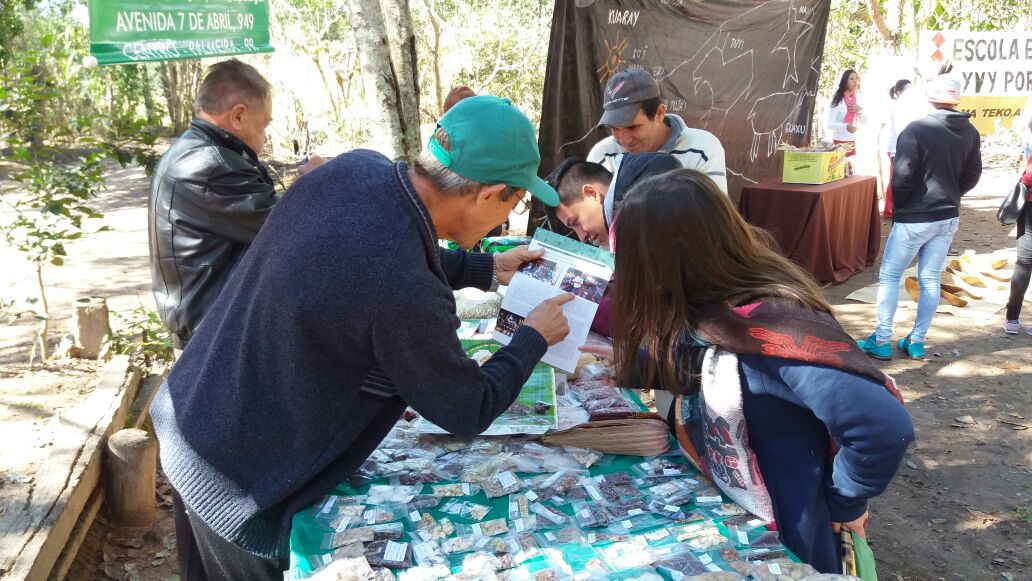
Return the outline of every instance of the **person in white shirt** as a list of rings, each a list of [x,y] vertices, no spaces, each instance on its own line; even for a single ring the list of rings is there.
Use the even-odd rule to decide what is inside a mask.
[[[859,75],[851,69],[845,71],[842,76],[828,108],[827,117],[827,128],[835,144],[847,144],[847,156],[854,156],[856,152],[855,143],[858,126],[867,121],[863,103],[858,91],[860,82]]]
[[[925,116],[928,111],[927,102],[923,99],[920,91],[910,90],[914,87],[909,79],[900,79],[890,89],[889,93],[891,101],[890,108],[886,123],[885,136],[886,134],[885,150],[889,159],[889,177],[886,183],[883,216],[887,218],[892,218],[892,198],[891,193],[892,161],[895,155],[897,140],[900,132],[910,123]]]
[[[595,145],[588,154],[587,161],[602,164],[612,173],[616,173],[617,157],[625,153],[661,152],[674,156],[684,168],[694,169],[705,174],[713,180],[723,192],[727,194],[727,179],[724,148],[717,137],[708,131],[688,127],[680,116],[666,113],[666,105],[662,103],[659,85],[649,72],[640,69],[627,69],[610,77],[604,95],[604,111],[598,125],[610,127],[612,134]]]

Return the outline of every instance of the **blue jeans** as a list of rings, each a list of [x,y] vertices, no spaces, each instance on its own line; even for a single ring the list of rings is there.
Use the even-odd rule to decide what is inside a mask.
[[[877,298],[877,317],[876,338],[879,342],[891,340],[894,315],[898,305],[900,282],[903,272],[917,256],[918,260],[918,277],[920,289],[917,312],[911,336],[911,342],[923,342],[940,300],[940,277],[951,242],[958,228],[959,217],[927,223],[894,223],[886,242],[879,274],[880,283]]]

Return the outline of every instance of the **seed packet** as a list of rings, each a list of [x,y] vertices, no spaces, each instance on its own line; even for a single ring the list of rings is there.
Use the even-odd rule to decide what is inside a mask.
[[[428,567],[436,565],[448,565],[448,560],[444,553],[440,550],[440,547],[437,542],[432,541],[430,542],[412,542],[412,551],[415,561],[419,566]]]
[[[658,500],[666,504],[682,505],[691,502],[694,497],[694,491],[698,482],[689,478],[680,478],[676,479],[672,479],[664,483],[651,486],[646,491],[651,498]]]
[[[442,551],[447,554],[461,554],[475,550],[476,543],[480,537],[470,534],[469,535],[452,537],[443,539],[440,546]]]
[[[763,520],[751,514],[747,513],[743,515],[730,517],[724,519],[714,518],[713,512],[709,515],[716,520],[721,520],[725,527],[729,527],[734,526],[748,530],[763,527],[767,524]],[[706,512],[704,509],[702,512]]]
[[[361,527],[323,535],[320,548],[326,550],[358,543],[366,543],[374,540],[375,533],[371,527]]]
[[[683,544],[677,544],[655,549],[659,559],[654,565],[657,570],[672,579],[681,579],[705,573],[709,571],[704,563],[695,556]]]
[[[380,524],[382,523],[391,522],[402,519],[407,513],[406,506],[397,504],[385,504],[383,505],[377,505],[369,507],[362,515],[362,521],[368,525]]]
[[[561,496],[567,494],[571,489],[581,486],[583,480],[589,479],[588,472],[580,470],[563,470],[550,475],[543,475],[532,480],[533,484],[533,491],[539,496],[540,500],[547,500],[557,495]]]
[[[518,492],[522,489],[522,482],[512,471],[503,471],[483,480],[479,482],[488,498],[495,498]]]
[[[480,489],[478,485],[466,483],[453,483],[451,484],[444,484],[432,485],[432,495],[439,497],[456,497],[471,496],[479,493]]]
[[[414,509],[427,509],[437,507],[441,500],[441,497],[430,494],[421,494],[413,497],[409,504],[410,507]]]
[[[507,455],[498,454],[490,456],[473,456],[469,457],[459,479],[463,482],[468,482],[477,483],[498,473],[515,469],[515,465]]]
[[[643,542],[632,541],[614,543],[599,550],[609,567],[613,570],[621,570],[649,566],[658,559],[652,548]]]
[[[510,528],[517,533],[532,532],[537,529],[537,516],[529,516],[527,517],[512,519],[512,525]]]
[[[439,564],[419,565],[419,566],[398,571],[398,581],[436,581],[446,578],[452,573],[447,563],[441,563]]]
[[[779,581],[800,580],[810,575],[818,574],[818,571],[811,566],[805,563],[796,563],[786,559],[761,563],[750,565],[750,573],[756,581]]]
[[[403,486],[412,485],[422,485],[442,481],[443,477],[432,469],[423,471],[401,474],[391,479],[392,483]]]
[[[669,521],[659,517],[649,514],[634,516],[629,516],[619,519],[614,524],[625,529],[630,534],[634,534],[658,527],[668,525]]]
[[[481,575],[494,576],[495,572],[501,570],[511,568],[514,564],[511,556],[507,553],[496,553],[489,550],[479,550],[467,554],[462,558],[461,568],[463,573],[475,574],[477,579],[483,578]]]
[[[648,510],[654,514],[676,521],[688,520],[688,513],[679,506],[672,504],[667,504],[659,500],[651,500],[647,506]]]
[[[605,575],[611,570],[598,552],[593,547],[582,542],[569,542],[546,548],[545,552],[559,567],[567,575],[579,579],[590,579],[592,575]]]
[[[704,512],[709,516],[717,520],[722,520],[734,517],[742,517],[747,516],[749,520],[758,519],[736,503],[722,503],[718,505],[712,505],[704,507]]]
[[[398,540],[402,538],[404,534],[404,527],[402,523],[398,522],[390,522],[371,526],[374,536],[374,540]]]
[[[607,527],[592,529],[583,532],[588,543],[592,545],[624,541],[628,540],[630,536],[622,526],[614,523]]]
[[[773,548],[760,547],[756,548],[742,549],[739,553],[741,559],[750,562],[761,562],[787,558],[787,554],[783,548]],[[734,550],[732,549],[724,549],[727,550]]]
[[[619,519],[623,518],[640,516],[649,513],[648,505],[642,498],[628,498],[620,500],[608,502],[606,506],[614,517]]]
[[[548,531],[538,532],[535,536],[541,546],[548,547],[561,544],[572,543],[584,543],[585,539],[582,533],[576,526],[571,525],[560,529]]]
[[[389,540],[374,541],[367,544],[365,548],[365,557],[369,564],[374,567],[401,568],[409,568],[413,565],[409,543],[399,543]]]
[[[469,450],[471,454],[478,454],[486,456],[491,456],[502,453],[503,450],[504,440],[497,438],[477,438],[471,443]]]
[[[441,512],[459,517],[478,521],[483,519],[491,512],[491,506],[483,505],[468,501],[455,499],[453,498],[440,507]]]
[[[763,528],[754,528],[740,527],[733,525],[728,527],[729,536],[736,545],[742,547],[777,549],[781,547],[778,531],[770,531]]]
[[[624,412],[628,412],[633,411],[629,403],[620,396],[603,399],[599,399],[584,401],[582,405],[590,414],[598,414]]]
[[[492,536],[502,535],[508,532],[509,528],[506,519],[499,518],[471,524],[472,525],[459,525],[456,527],[459,535]]]
[[[594,528],[607,526],[613,521],[613,517],[603,505],[595,503],[591,503],[583,501],[575,501],[573,505],[574,516],[579,527],[584,528]]]
[[[343,549],[335,550],[332,554],[310,555],[308,559],[313,570],[328,578],[353,579],[372,579],[373,571],[364,555],[364,548],[360,543]]]
[[[567,516],[553,509],[547,507],[539,503],[535,502],[530,505],[530,511],[539,517],[538,522],[540,526],[561,526],[569,521]]]
[[[418,528],[415,533],[424,541],[439,540],[451,536],[455,531],[455,525],[447,518],[442,518],[431,526]]]
[[[696,490],[694,500],[696,505],[701,507],[706,506],[720,505],[725,504],[719,490],[713,489]]]
[[[405,504],[411,501],[413,497],[421,492],[423,485],[422,483],[410,486],[396,485],[373,485],[369,489],[365,503],[369,505],[392,504]]]
[[[586,448],[578,448],[570,446],[564,446],[565,451],[570,455],[585,468],[589,468],[603,460],[605,458],[605,454]]]
[[[530,516],[530,511],[529,509],[530,501],[525,494],[514,494],[509,496],[508,513],[508,519],[513,520]]]
[[[656,457],[649,460],[633,465],[631,468],[633,472],[643,478],[650,479],[676,477],[689,477],[696,474],[695,469],[688,464],[679,462],[675,462],[663,457]]]

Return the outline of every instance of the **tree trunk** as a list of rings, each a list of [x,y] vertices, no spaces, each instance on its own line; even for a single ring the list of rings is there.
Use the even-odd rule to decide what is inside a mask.
[[[400,159],[406,157],[405,135],[399,113],[399,88],[391,58],[379,0],[348,0],[352,29],[354,33],[366,99],[375,129],[373,133],[375,147],[392,159]]]
[[[150,67],[146,64],[140,64],[138,65],[145,89],[143,96],[147,120],[155,119],[159,116],[151,89],[152,86],[150,74]]]
[[[892,47],[894,54],[898,54],[899,50],[899,40],[898,35],[894,35],[889,29],[886,24],[881,9],[879,0],[868,0],[868,7],[870,15],[885,44]]]
[[[113,521],[121,526],[142,526],[151,524],[156,517],[155,496],[157,460],[157,440],[141,429],[123,429],[112,435],[108,440],[104,479],[106,503]]]
[[[200,83],[200,73],[201,69],[198,60],[182,60],[180,61],[162,62],[160,66],[162,85],[166,100],[169,116],[173,126],[174,133],[178,135],[185,131],[188,127],[193,115],[193,101]]]
[[[444,101],[444,94],[441,80],[440,65],[440,47],[441,33],[440,20],[435,11],[435,1],[427,0],[423,0],[426,6],[434,34],[431,63],[434,75],[437,116],[443,115]]]
[[[39,328],[37,332],[37,339],[40,351],[41,361],[46,361],[49,357],[48,342],[50,311],[42,275],[42,265],[37,263],[36,268],[37,281],[39,294],[42,310],[42,315]],[[30,355],[30,362],[32,358]]]
[[[382,0],[391,58],[398,81],[399,106],[399,117],[405,137],[405,156],[410,162],[420,153],[420,131],[419,90],[416,38],[413,30],[408,0]]]

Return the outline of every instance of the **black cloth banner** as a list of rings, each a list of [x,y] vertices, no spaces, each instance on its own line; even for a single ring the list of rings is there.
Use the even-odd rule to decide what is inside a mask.
[[[778,178],[782,169],[777,147],[781,141],[796,145],[808,144],[831,0],[663,0],[641,1],[599,0],[556,0],[552,23],[539,136],[543,176],[567,156],[585,157],[593,145],[609,134],[607,130],[594,128],[601,114],[604,87],[610,75],[630,67],[645,68],[658,79],[668,113],[680,115],[690,127],[702,128],[718,136],[726,151],[729,191],[735,201],[744,185]]]

